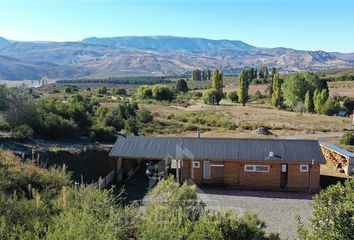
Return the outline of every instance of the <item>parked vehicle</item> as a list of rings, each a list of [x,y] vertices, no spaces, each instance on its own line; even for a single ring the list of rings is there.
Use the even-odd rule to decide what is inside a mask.
[[[145,173],[148,178],[157,177],[155,178],[160,178],[165,176],[165,170],[166,172],[165,165],[164,161],[148,161],[146,164],[147,167]]]

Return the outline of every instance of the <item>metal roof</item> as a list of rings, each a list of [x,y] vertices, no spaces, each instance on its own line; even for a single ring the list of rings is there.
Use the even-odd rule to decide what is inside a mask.
[[[352,153],[335,145],[329,143],[321,142],[320,141],[320,145],[330,149],[346,157],[350,158],[354,158],[354,153]]]
[[[131,136],[124,137],[119,136],[109,156],[115,157],[149,159],[161,159],[168,158],[181,159],[218,160],[222,161],[233,160],[252,160],[269,161],[267,160],[287,162],[308,162],[325,163],[318,141],[314,140],[273,139],[248,139],[226,138],[193,138],[171,137]]]

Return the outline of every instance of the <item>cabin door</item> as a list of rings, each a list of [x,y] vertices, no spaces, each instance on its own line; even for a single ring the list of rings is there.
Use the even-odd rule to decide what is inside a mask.
[[[280,188],[286,188],[288,180],[288,164],[284,163],[282,164],[281,165],[281,175],[280,184]]]

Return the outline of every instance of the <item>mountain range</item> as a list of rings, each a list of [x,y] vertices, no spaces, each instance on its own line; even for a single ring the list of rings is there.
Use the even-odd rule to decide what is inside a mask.
[[[245,67],[258,67],[262,66],[275,67],[280,71],[322,70],[354,67],[354,53],[346,53],[298,50],[287,48],[262,48],[253,46],[241,41],[231,40],[213,40],[201,38],[192,38],[168,36],[131,36],[133,37],[87,38],[77,42],[36,42],[14,41],[0,37],[0,79],[12,80],[35,79],[47,78],[54,79],[101,78],[127,76],[139,76],[176,75],[189,73],[194,69],[213,69],[218,68],[222,69],[227,73],[235,73]]]

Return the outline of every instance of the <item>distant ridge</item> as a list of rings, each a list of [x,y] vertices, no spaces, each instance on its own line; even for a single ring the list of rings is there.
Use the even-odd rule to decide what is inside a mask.
[[[226,73],[238,73],[242,68],[249,67],[259,68],[261,66],[275,67],[280,71],[325,70],[343,68],[349,68],[354,66],[354,53],[330,53],[323,51],[308,51],[285,48],[261,48],[236,40],[213,40],[202,38],[196,38],[165,36],[130,36],[132,37],[87,38],[77,42],[40,42],[10,41],[0,36],[0,79],[13,80],[50,78],[54,79],[93,78],[100,78],[134,76],[154,76],[188,74],[194,69],[221,69]]]
[[[100,38],[95,37],[83,39],[82,42],[90,44],[110,46],[130,48],[145,49],[154,49],[162,51],[174,51],[178,50],[193,51],[223,51],[227,50],[236,51],[253,51],[259,49],[241,41],[235,40],[213,40],[202,38],[189,38],[185,37],[165,36],[133,36],[129,37],[122,37]]]

